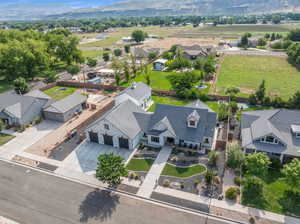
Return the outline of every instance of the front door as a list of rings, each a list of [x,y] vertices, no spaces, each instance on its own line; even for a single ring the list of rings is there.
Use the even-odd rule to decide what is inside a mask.
[[[125,138],[119,138],[119,147],[122,148],[129,149],[129,140]]]
[[[175,143],[175,139],[171,137],[167,137],[166,141],[168,145],[169,144],[174,144]]]

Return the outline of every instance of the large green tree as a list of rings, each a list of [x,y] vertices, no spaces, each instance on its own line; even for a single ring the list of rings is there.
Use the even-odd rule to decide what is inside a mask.
[[[108,154],[103,154],[98,157],[98,163],[96,171],[96,178],[105,183],[107,183],[110,185],[116,185],[121,183],[121,177],[126,176],[128,173],[124,165],[124,159],[120,156],[115,155],[112,153]]]
[[[299,159],[294,158],[290,163],[284,165],[284,169],[283,167],[282,172],[284,174],[286,181],[291,187],[295,189],[299,189],[300,183],[300,163]]]
[[[231,143],[228,148],[227,151],[227,163],[228,167],[233,168],[238,168],[244,163],[245,159],[245,153],[244,153],[239,145],[240,144],[235,143]]]
[[[270,158],[264,153],[263,153],[259,152],[261,153],[257,153],[249,155],[246,158],[245,165],[248,173],[252,175],[257,175],[257,176],[266,174],[268,170],[268,168],[271,164]]]
[[[23,77],[20,77],[15,80],[14,81],[14,88],[16,93],[20,94],[24,94],[28,92],[29,91],[29,87],[26,81]]]
[[[132,32],[131,36],[135,42],[139,43],[144,41],[147,36],[148,36],[147,33],[143,32],[145,31],[140,30],[136,30]]]

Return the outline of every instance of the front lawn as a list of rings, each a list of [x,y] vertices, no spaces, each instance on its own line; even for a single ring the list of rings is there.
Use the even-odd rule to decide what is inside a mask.
[[[131,159],[127,166],[126,167],[128,170],[133,171],[141,171],[148,172],[150,169],[154,161],[153,159]]]
[[[169,72],[155,71],[152,70],[152,66],[149,66],[149,74],[151,82],[150,86],[151,86],[152,89],[157,90],[169,90],[171,89],[171,85],[168,77],[173,74],[174,74],[173,72]],[[120,85],[124,86],[128,86],[133,82],[142,82],[147,83],[144,75],[138,75],[128,83],[125,82]]]
[[[185,168],[179,167],[174,166],[170,164],[166,164],[162,173],[162,175],[171,176],[182,178],[190,177],[194,175],[203,173],[206,169],[206,167],[202,165],[197,165]]]
[[[265,191],[264,198],[258,198],[253,195],[249,196],[242,194],[242,204],[245,205],[265,210],[277,213],[296,216],[300,217],[300,190],[298,187],[298,191],[294,191],[286,184],[280,171],[273,170],[269,171],[267,176],[262,178],[265,183]]]
[[[225,59],[222,65],[217,84],[217,89],[218,93],[224,95],[225,93],[225,89],[231,86],[236,86],[240,88],[242,93],[241,96],[246,96],[255,91],[264,78],[266,81],[266,88],[267,92],[273,95],[278,95],[285,99],[287,99],[295,93],[299,89],[300,77],[300,72],[296,68],[289,64],[285,58],[274,57],[270,56],[252,56],[240,55],[238,56],[225,56]]]
[[[45,94],[49,95],[52,99],[56,100],[60,100],[74,93],[77,89],[77,88],[72,87],[56,86],[54,87],[53,87],[44,91]]]
[[[154,101],[153,105],[148,109],[148,112],[154,112],[156,107],[156,104],[165,104],[179,106],[186,106],[186,105],[191,103],[193,101],[187,100],[183,100],[173,97],[166,97],[156,96],[152,96],[152,100]]]
[[[5,144],[14,138],[15,138],[15,136],[9,135],[4,134],[0,133],[0,146],[4,145]]]

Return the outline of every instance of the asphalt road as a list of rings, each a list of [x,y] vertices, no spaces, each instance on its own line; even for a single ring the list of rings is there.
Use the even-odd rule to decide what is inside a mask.
[[[84,185],[59,178],[48,174],[0,161],[0,215],[14,220],[23,224],[54,224],[85,223],[92,224],[96,223],[115,224],[148,224],[152,223],[159,224],[205,224],[205,217],[181,211],[140,200],[102,190],[98,190]],[[207,224],[223,224],[223,221],[209,220]]]

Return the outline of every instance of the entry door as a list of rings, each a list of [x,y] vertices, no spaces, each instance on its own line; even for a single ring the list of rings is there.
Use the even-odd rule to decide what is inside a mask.
[[[113,146],[113,136],[107,135],[103,135],[104,140],[104,144]]]

